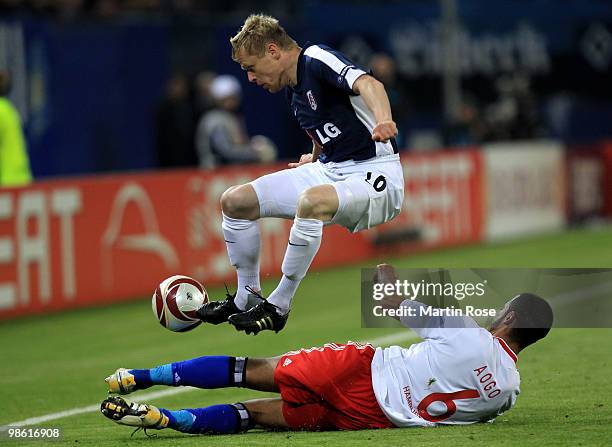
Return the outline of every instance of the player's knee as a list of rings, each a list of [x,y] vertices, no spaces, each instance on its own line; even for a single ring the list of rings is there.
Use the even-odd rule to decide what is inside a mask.
[[[238,199],[233,192],[236,186],[232,186],[223,192],[220,199],[221,207],[224,213],[230,217],[233,217],[232,214],[235,213],[238,207]]]
[[[221,207],[225,215],[232,218],[254,220],[259,217],[258,203],[256,199],[254,200],[246,189],[249,185],[241,185],[228,188],[221,196]]]
[[[326,201],[325,196],[315,189],[308,189],[299,196],[297,207],[297,216],[303,218],[326,220],[326,216],[328,213],[328,207]]]
[[[313,204],[314,198],[307,192],[303,192],[298,198],[296,214],[298,217],[307,218],[312,218],[314,211],[314,202]]]

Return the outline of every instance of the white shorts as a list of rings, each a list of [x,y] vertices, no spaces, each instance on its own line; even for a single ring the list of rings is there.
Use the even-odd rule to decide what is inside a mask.
[[[338,224],[354,232],[369,228],[391,220],[398,215],[401,210],[404,194],[403,172],[398,153],[357,162],[351,160],[338,163],[331,162],[324,164],[317,161],[263,176],[251,182],[259,199],[261,217],[295,218],[298,199],[301,193],[312,187],[327,184],[333,185],[339,197],[339,209],[330,223]]]

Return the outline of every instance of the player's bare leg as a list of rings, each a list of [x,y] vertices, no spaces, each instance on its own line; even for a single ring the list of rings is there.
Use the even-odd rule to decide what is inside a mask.
[[[249,412],[254,425],[274,429],[288,429],[290,428],[285,420],[283,413],[283,400],[280,398],[265,398],[246,401],[243,403]]]
[[[279,392],[278,386],[274,383],[274,372],[281,357],[271,357],[269,358],[249,358],[246,366],[244,387],[255,390],[269,392]]]
[[[198,312],[201,319],[206,322],[217,324],[225,322],[230,315],[244,311],[258,304],[261,300],[257,294],[248,293],[246,286],[256,291],[260,290],[259,264],[260,242],[259,226],[257,220],[260,216],[260,209],[258,199],[254,189],[249,183],[231,187],[222,194],[221,201],[223,216],[222,228],[230,262],[237,270],[237,290],[235,295],[228,294],[226,300],[214,301],[204,305]]]
[[[229,321],[236,329],[255,334],[262,330],[273,330],[278,332],[285,326],[288,316],[292,299],[320,247],[324,222],[331,221],[339,207],[339,201],[337,193],[333,185],[326,184],[312,187],[306,190],[299,196],[296,213],[282,267],[283,275],[279,284],[267,300],[246,312],[230,316]]]

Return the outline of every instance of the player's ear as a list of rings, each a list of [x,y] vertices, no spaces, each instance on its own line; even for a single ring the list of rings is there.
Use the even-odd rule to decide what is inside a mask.
[[[517,318],[516,312],[513,310],[508,312],[507,312],[505,316],[504,315],[503,323],[509,326],[512,326],[515,322]]]
[[[273,42],[269,42],[266,46],[266,49],[267,53],[271,55],[275,60],[279,59],[281,55],[280,48],[277,44]]]

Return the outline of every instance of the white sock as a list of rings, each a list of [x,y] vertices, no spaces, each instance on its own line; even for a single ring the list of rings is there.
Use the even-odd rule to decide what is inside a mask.
[[[276,306],[280,309],[280,313],[285,314],[289,311],[292,299],[296,292],[300,282],[305,275],[313,260],[319,248],[321,243],[323,223],[319,220],[296,217],[290,232],[289,242],[282,265],[283,276],[279,284],[269,297],[268,301]]]
[[[260,235],[258,222],[240,219],[231,218],[223,214],[222,228],[230,262],[237,270],[237,293],[235,299],[235,304],[240,310],[245,310],[247,305],[248,293],[245,288],[247,285],[256,290],[261,290],[259,272]]]

